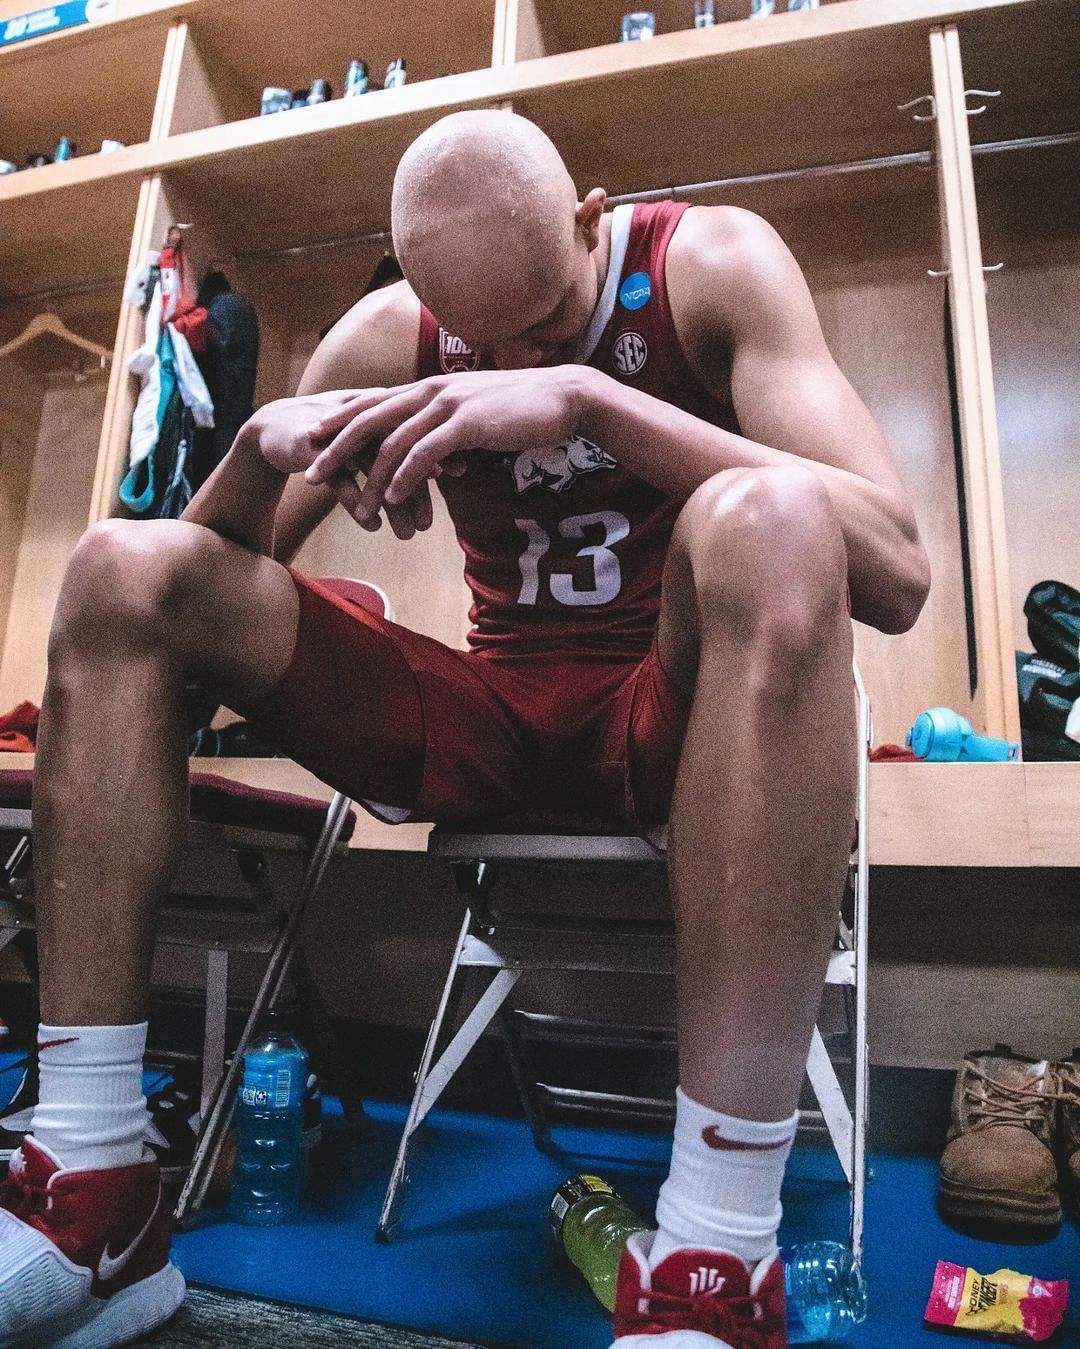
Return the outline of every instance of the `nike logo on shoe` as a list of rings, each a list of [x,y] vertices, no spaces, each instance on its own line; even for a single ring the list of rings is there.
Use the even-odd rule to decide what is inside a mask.
[[[61,1038],[42,1042],[38,1041],[37,1048],[38,1053],[51,1048],[62,1046],[68,1044],[77,1042],[80,1037],[72,1036],[73,1037]]]
[[[147,1234],[156,1217],[162,1198],[161,1184],[159,1179],[157,1197],[149,1218],[142,1228],[125,1249],[116,1258],[109,1255],[109,1242],[105,1245],[96,1270],[96,1278],[103,1283],[107,1283],[116,1277],[130,1261],[139,1245]]]
[[[758,1143],[727,1139],[720,1132],[718,1126],[712,1125],[702,1130],[702,1139],[710,1149],[721,1151],[727,1150],[736,1151],[767,1151],[776,1150],[787,1146],[792,1140],[788,1138],[779,1141],[766,1143]]]

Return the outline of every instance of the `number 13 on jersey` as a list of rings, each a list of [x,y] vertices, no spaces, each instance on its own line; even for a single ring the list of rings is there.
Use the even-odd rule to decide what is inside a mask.
[[[592,559],[593,583],[591,588],[576,588],[572,572],[552,571],[548,578],[548,588],[556,603],[568,606],[587,606],[608,604],[618,596],[622,582],[619,560],[612,546],[628,536],[630,528],[629,520],[622,514],[614,511],[599,511],[566,518],[558,523],[558,534],[566,540],[583,539],[589,526],[601,526],[605,532],[601,542],[585,544],[576,550],[575,557]],[[536,605],[540,584],[539,563],[552,546],[552,537],[537,521],[516,518],[515,525],[527,538],[527,547],[518,560],[522,583],[518,599],[521,604]]]

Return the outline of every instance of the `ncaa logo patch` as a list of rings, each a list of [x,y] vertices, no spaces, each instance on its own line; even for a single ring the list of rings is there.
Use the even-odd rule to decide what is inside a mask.
[[[645,365],[648,355],[647,343],[642,335],[636,332],[628,331],[621,334],[615,343],[613,349],[613,361],[618,371],[626,376],[638,373]]]
[[[644,272],[637,272],[625,278],[620,288],[619,295],[620,301],[624,308],[633,311],[640,309],[648,303],[651,297],[651,280],[648,274]]]
[[[440,327],[439,332],[439,359],[442,370],[447,373],[469,372],[477,370],[479,365],[479,355],[458,338]]]

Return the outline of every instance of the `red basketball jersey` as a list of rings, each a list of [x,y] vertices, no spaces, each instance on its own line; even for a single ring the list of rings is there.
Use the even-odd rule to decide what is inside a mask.
[[[680,504],[619,465],[604,447],[577,437],[569,443],[517,455],[469,452],[464,475],[437,479],[465,556],[465,577],[473,596],[469,642],[476,651],[527,652],[564,650],[645,653],[651,642],[658,612],[664,559]],[[574,359],[705,420],[739,433],[734,407],[711,396],[692,372],[675,334],[665,282],[665,253],[685,204],[621,206],[613,212],[609,269],[598,305]],[[422,307],[419,343],[418,377],[477,369],[480,359]]]

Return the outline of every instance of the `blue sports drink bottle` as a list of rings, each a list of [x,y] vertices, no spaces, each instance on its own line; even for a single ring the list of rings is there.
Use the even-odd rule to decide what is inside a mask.
[[[907,736],[906,743],[918,759],[935,762],[978,761],[1012,761],[1018,759],[1019,747],[1015,742],[976,735],[968,721],[953,710],[946,708],[935,708],[920,714]]]
[[[242,1082],[235,1116],[237,1151],[229,1202],[230,1216],[243,1224],[268,1226],[283,1223],[297,1213],[304,1166],[303,1141],[303,1109],[308,1077],[308,1054],[287,1031],[273,1026],[253,1040],[244,1056]]]

